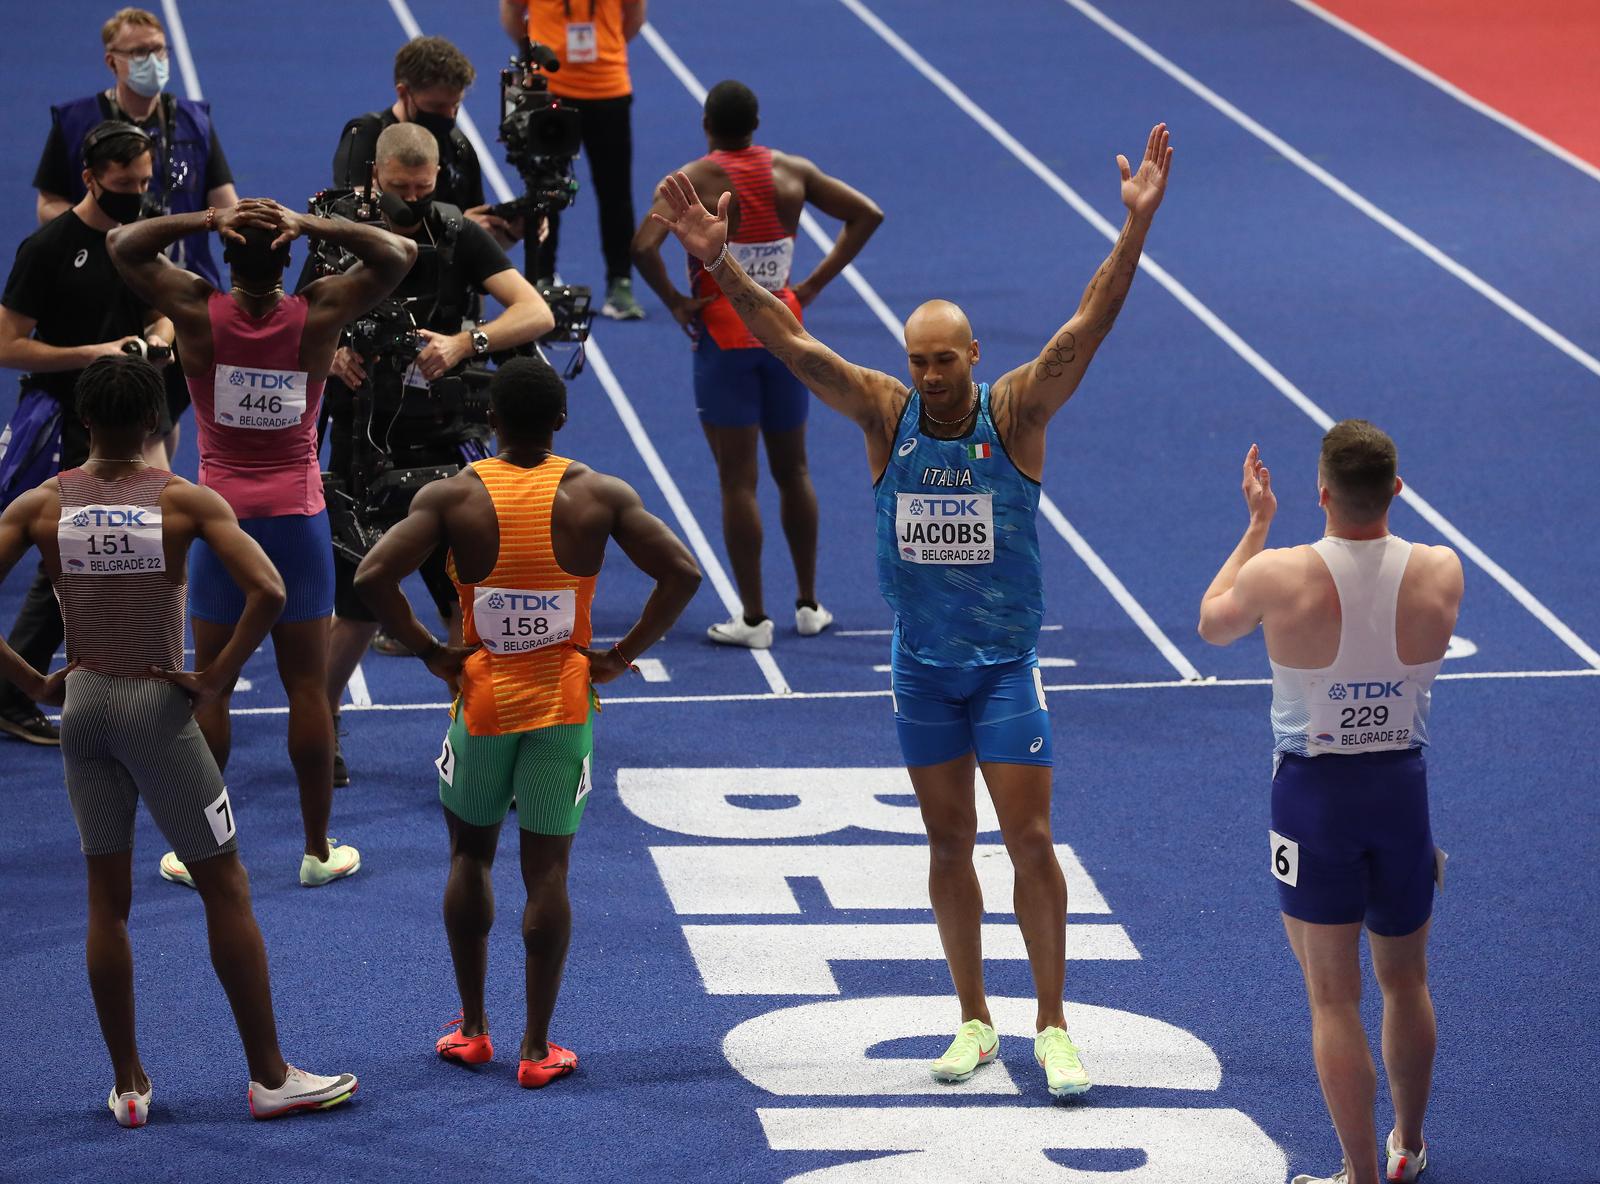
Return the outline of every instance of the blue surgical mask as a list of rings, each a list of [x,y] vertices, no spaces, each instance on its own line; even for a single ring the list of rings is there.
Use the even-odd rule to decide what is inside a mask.
[[[168,81],[170,66],[166,59],[156,57],[153,53],[130,59],[127,83],[131,90],[145,98],[152,98],[161,93]]]

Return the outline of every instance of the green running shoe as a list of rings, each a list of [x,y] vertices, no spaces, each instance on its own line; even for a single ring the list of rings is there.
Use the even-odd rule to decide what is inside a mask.
[[[931,1063],[930,1070],[935,1080],[947,1083],[959,1083],[969,1080],[979,1066],[993,1062],[998,1057],[998,1037],[994,1028],[980,1020],[974,1019],[962,1024],[950,1045],[940,1057]]]
[[[646,314],[633,295],[630,278],[618,278],[610,281],[607,288],[606,299],[601,311],[604,316],[614,320],[634,320],[643,319]]]
[[[1057,1099],[1071,1098],[1086,1093],[1092,1084],[1081,1061],[1079,1051],[1064,1028],[1051,1026],[1036,1034],[1034,1047],[1036,1060],[1045,1070],[1049,1092]]]

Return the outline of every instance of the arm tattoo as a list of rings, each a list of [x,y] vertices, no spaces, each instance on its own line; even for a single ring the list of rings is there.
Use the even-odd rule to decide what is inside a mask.
[[[1072,331],[1064,330],[1041,354],[1036,364],[1034,377],[1038,382],[1059,377],[1076,358],[1076,339]]]

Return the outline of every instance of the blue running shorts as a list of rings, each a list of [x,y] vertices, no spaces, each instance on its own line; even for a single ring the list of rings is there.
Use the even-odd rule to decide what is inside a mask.
[[[1435,883],[1435,851],[1429,819],[1425,762],[1421,748],[1407,750],[1309,757],[1286,754],[1280,757],[1272,788],[1271,872],[1277,880],[1281,911],[1292,917],[1319,925],[1364,922],[1369,931],[1382,936],[1405,936],[1419,929],[1431,916]]]
[[[329,519],[325,509],[314,515],[290,515],[239,520],[243,530],[260,544],[284,580],[288,599],[277,623],[291,623],[332,616],[334,604],[334,569]],[[219,624],[236,623],[244,611],[245,598],[216,555],[202,539],[195,539],[189,555],[189,610],[192,617]]]
[[[780,433],[803,427],[808,415],[811,395],[785,365],[763,348],[721,349],[703,328],[695,346],[693,367],[696,406],[702,423],[717,427],[744,427],[758,424],[765,433]]]
[[[975,751],[979,762],[1051,766],[1053,762],[1050,722],[1036,653],[1001,664],[973,667],[945,667],[922,664],[901,650],[897,638],[892,647],[891,690],[897,734],[907,767],[935,765]]]

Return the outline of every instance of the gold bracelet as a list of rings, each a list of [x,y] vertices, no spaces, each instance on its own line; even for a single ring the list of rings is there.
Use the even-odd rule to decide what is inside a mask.
[[[215,221],[216,211],[214,207],[208,207],[205,217],[205,232],[210,233],[215,230]]]

